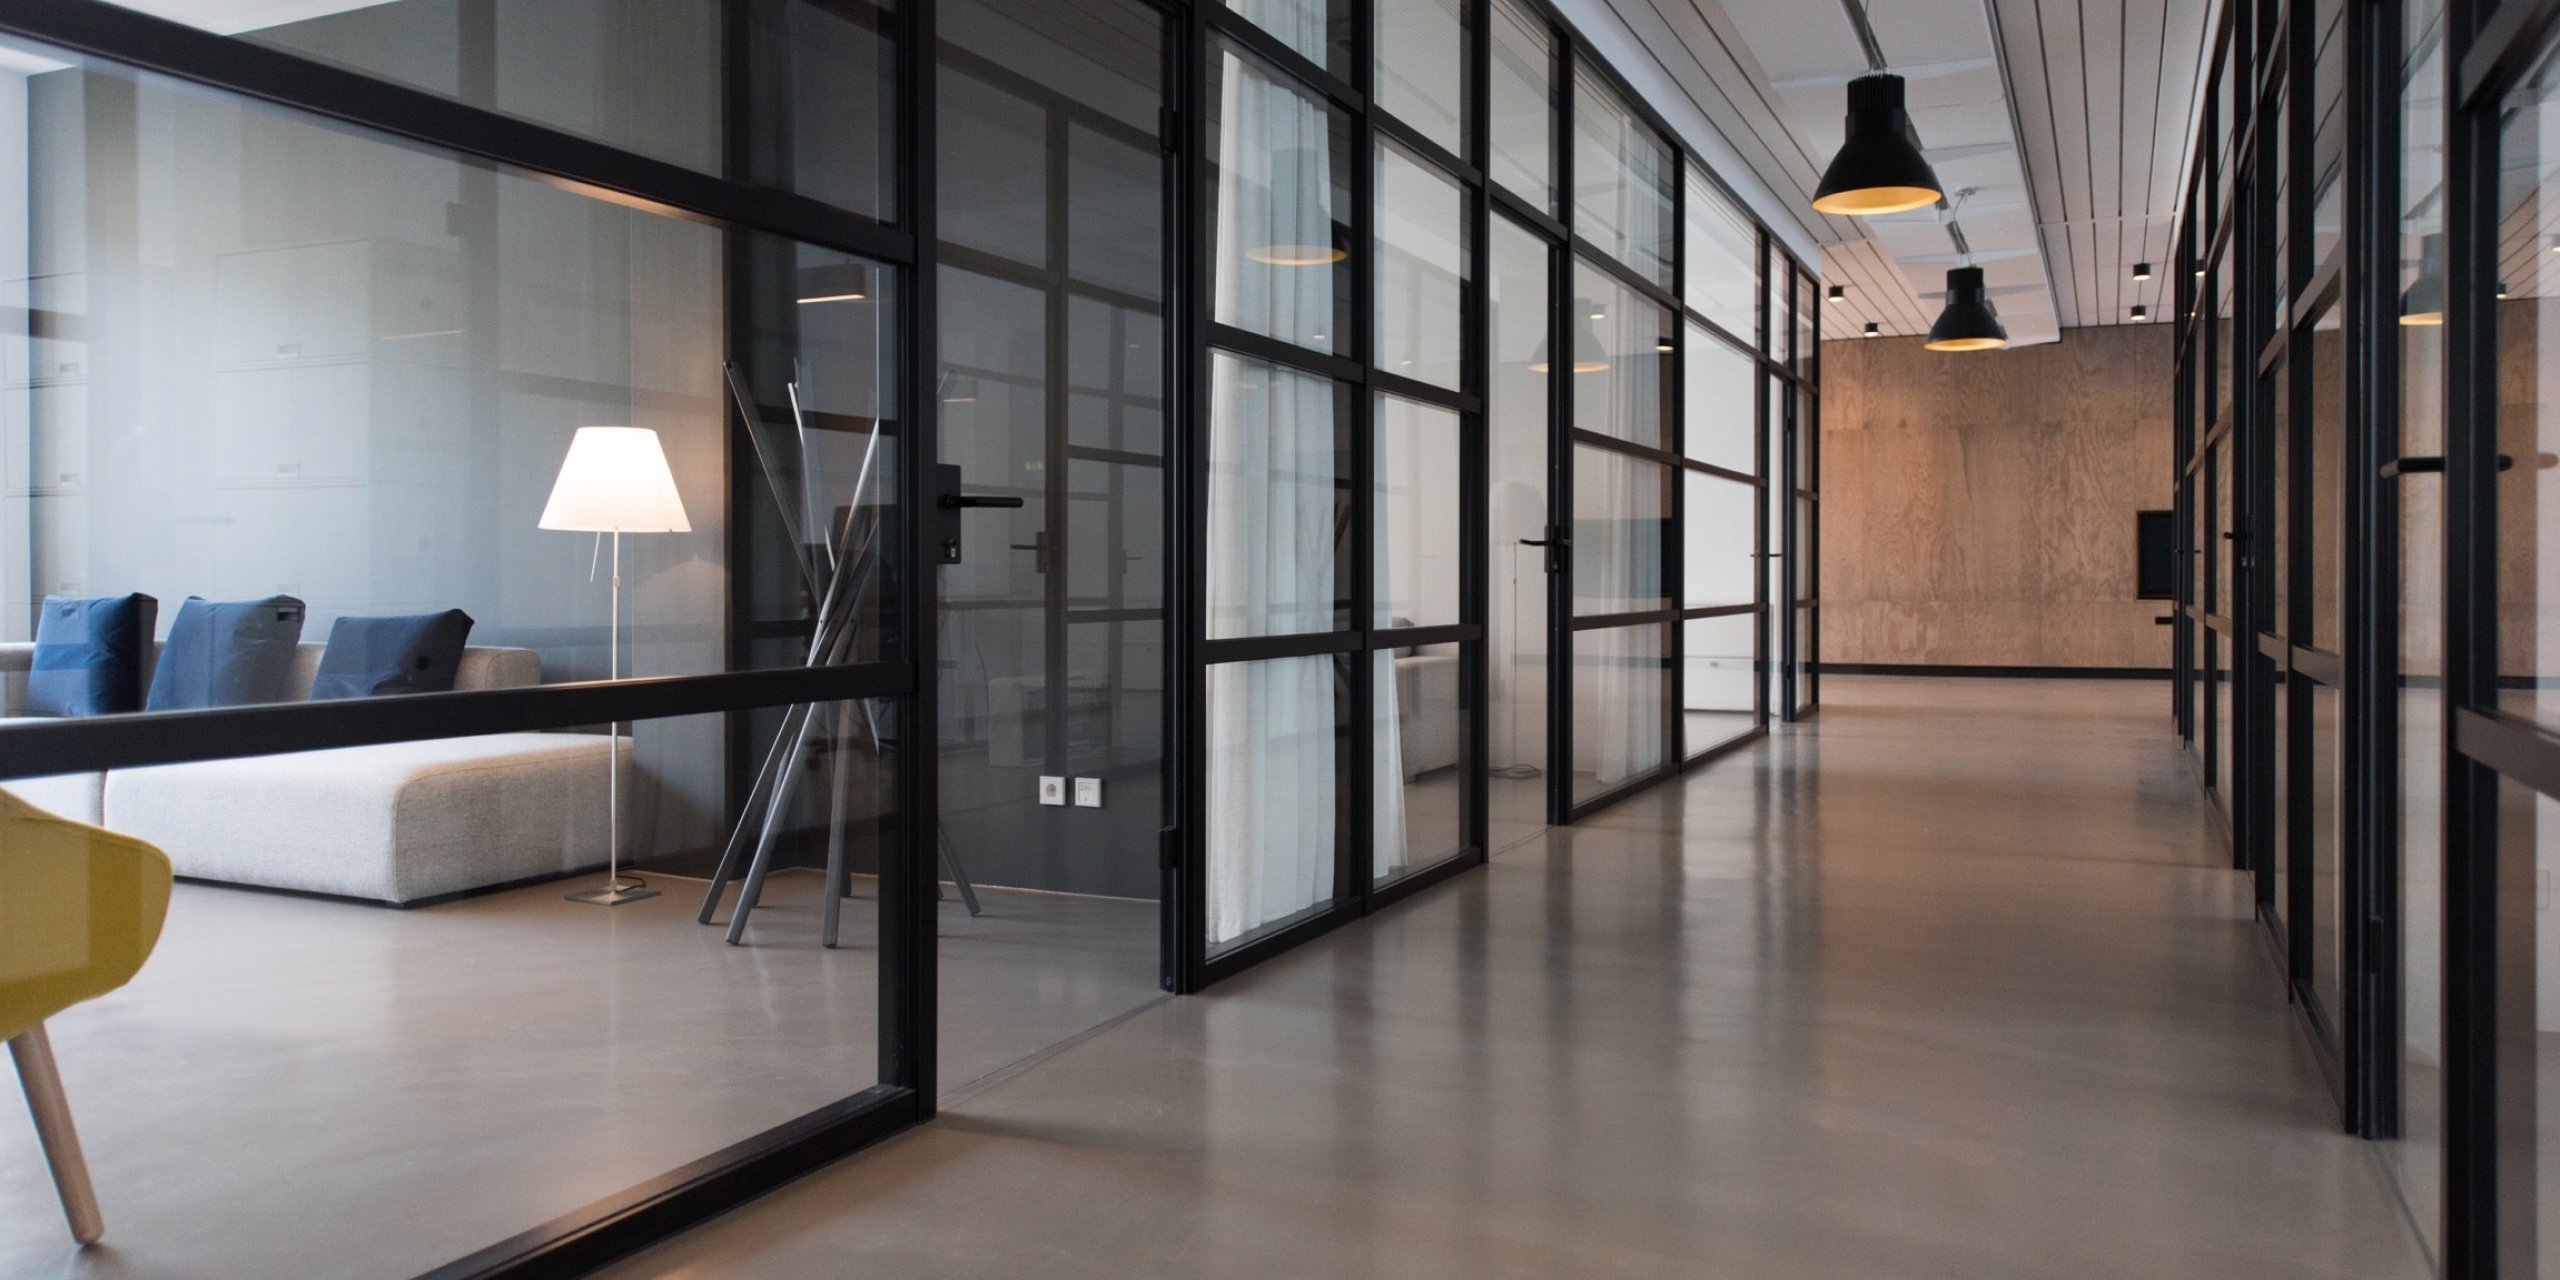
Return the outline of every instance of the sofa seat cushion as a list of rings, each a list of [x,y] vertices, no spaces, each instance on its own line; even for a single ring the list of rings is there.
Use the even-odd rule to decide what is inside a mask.
[[[606,861],[607,737],[589,734],[513,733],[114,770],[107,778],[103,800],[105,825],[161,846],[180,876],[402,904],[600,865]],[[613,738],[627,769],[631,741]]]

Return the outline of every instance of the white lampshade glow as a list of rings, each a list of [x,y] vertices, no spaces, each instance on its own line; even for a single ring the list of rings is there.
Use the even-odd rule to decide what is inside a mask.
[[[608,532],[690,532],[690,525],[656,431],[644,427],[588,426],[577,429],[538,525],[545,530]]]

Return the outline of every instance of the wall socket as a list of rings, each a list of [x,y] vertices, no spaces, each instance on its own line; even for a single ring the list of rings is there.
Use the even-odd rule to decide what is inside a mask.
[[[1066,779],[1059,776],[1044,776],[1039,777],[1038,788],[1038,802],[1045,806],[1062,806],[1068,803]]]
[[[1077,807],[1098,808],[1103,807],[1103,781],[1097,778],[1075,778],[1074,783],[1074,803]]]

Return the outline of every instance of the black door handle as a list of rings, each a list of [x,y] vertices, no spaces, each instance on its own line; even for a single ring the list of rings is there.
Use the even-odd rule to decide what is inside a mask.
[[[946,510],[969,508],[987,508],[1018,509],[1025,506],[1025,500],[1017,496],[946,494],[941,497],[939,505]]]
[[[2398,478],[2406,475],[2426,473],[2443,473],[2446,460],[2440,455],[2418,455],[2399,458],[2380,466],[2379,475],[2383,478]],[[2512,470],[2515,464],[2511,456],[2502,454],[2497,457],[2497,470],[2501,472]]]

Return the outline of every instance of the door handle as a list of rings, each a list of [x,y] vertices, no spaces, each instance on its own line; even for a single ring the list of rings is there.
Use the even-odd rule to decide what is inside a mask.
[[[963,530],[959,512],[974,508],[1018,509],[1027,505],[1022,497],[960,493],[962,479],[961,470],[956,464],[938,463],[934,468],[933,491],[939,494],[933,504],[928,545],[936,547],[938,563],[949,565],[961,563],[963,554]]]
[[[2427,473],[2443,473],[2446,461],[2442,455],[2417,455],[2399,458],[2380,466],[2379,475],[2383,478],[2399,478],[2407,475]],[[2497,470],[2501,472],[2512,470],[2516,462],[2512,456],[2501,454],[2497,456]]]
[[[1025,500],[1017,496],[946,494],[940,498],[940,506],[947,510],[978,508],[1018,509],[1025,506]]]
[[[1559,551],[1570,546],[1570,541],[1557,526],[1546,526],[1544,532],[1545,536],[1539,539],[1518,539],[1518,545],[1543,548],[1543,571],[1553,574],[1559,570]]]
[[[1034,542],[1029,544],[1008,544],[1008,549],[1033,551],[1035,555],[1035,573],[1045,575],[1049,570],[1049,551],[1045,530],[1036,530],[1034,534]]]

